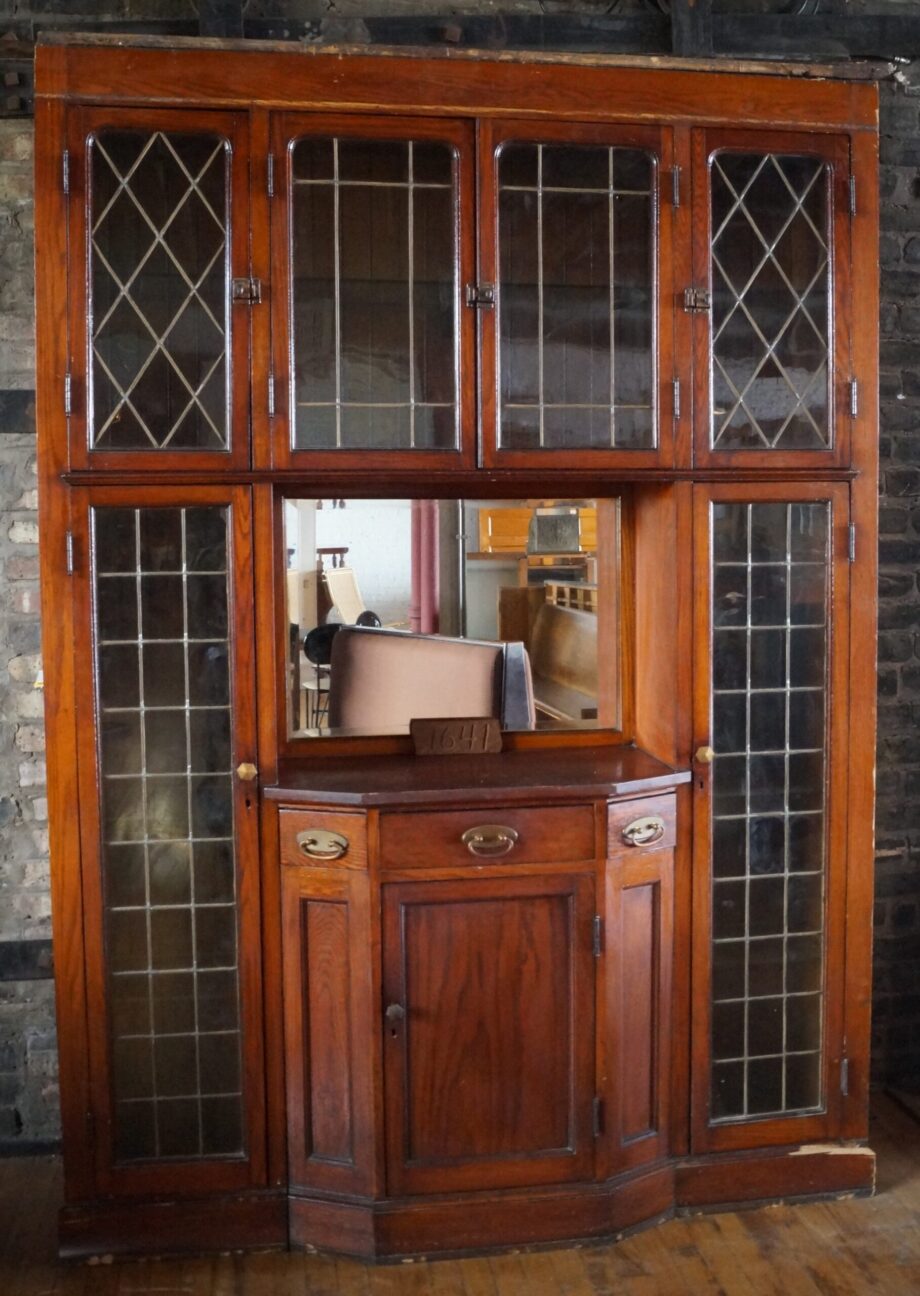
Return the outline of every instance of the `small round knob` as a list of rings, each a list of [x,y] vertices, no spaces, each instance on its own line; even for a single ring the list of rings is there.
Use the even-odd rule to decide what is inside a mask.
[[[243,762],[237,766],[236,773],[240,780],[246,782],[254,781],[258,775],[258,769],[256,765],[250,762]]]
[[[710,746],[706,745],[700,747],[696,750],[694,758],[697,763],[704,764],[711,764],[715,757],[715,750]]]
[[[396,1003],[392,1003],[385,1009],[385,1017],[389,1025],[394,1026],[405,1019],[406,1015],[406,1011],[402,1004]]]

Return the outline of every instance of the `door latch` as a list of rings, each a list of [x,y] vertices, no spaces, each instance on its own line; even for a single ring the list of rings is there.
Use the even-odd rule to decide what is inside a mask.
[[[253,305],[261,303],[262,299],[262,283],[258,278],[245,277],[232,279],[232,299],[234,303]]]
[[[494,284],[488,283],[480,284],[466,284],[465,299],[467,306],[479,309],[492,309],[495,304],[495,289]]]
[[[683,307],[686,312],[708,312],[712,305],[711,295],[708,290],[695,287],[687,287],[683,293]]]

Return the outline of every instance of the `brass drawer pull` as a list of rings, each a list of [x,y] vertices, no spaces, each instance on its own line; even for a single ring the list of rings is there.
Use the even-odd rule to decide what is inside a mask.
[[[665,833],[665,820],[659,816],[640,817],[626,825],[622,830],[621,835],[625,843],[632,846],[643,846],[652,844],[662,839]]]
[[[335,832],[321,829],[304,830],[296,835],[296,843],[303,854],[312,859],[327,861],[341,858],[347,853],[349,844],[346,836]]]
[[[510,852],[519,839],[519,833],[512,827],[490,824],[486,824],[466,830],[461,837],[461,841],[473,855],[484,858],[490,858],[504,856]]]

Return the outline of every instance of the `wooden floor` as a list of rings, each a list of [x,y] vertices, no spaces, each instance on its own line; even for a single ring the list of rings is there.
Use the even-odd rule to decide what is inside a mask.
[[[738,1213],[701,1215],[673,1220],[613,1243],[459,1260],[417,1262],[377,1267],[315,1255],[275,1253],[236,1254],[192,1260],[157,1260],[84,1265],[59,1265],[54,1256],[55,1214],[61,1188],[57,1159],[0,1160],[0,1296],[285,1296],[596,1296],[850,1296],[920,1296],[920,1124],[889,1098],[875,1102],[872,1144],[879,1157],[879,1191],[876,1197],[764,1208]]]

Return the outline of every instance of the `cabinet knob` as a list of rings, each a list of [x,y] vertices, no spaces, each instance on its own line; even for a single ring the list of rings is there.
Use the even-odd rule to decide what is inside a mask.
[[[711,746],[706,745],[698,748],[695,753],[694,758],[697,763],[704,764],[712,764],[716,753]]]
[[[338,859],[344,856],[347,852],[349,843],[347,838],[343,835],[332,831],[320,829],[308,829],[297,834],[295,840],[301,852],[306,856],[312,859],[326,861]]]
[[[461,837],[462,842],[472,854],[482,858],[492,858],[507,855],[518,841],[519,833],[513,827],[491,824],[485,824],[466,830]]]
[[[258,775],[258,769],[256,765],[250,762],[243,762],[237,766],[236,773],[238,777],[241,781],[248,782],[254,781]]]
[[[392,1003],[386,1008],[384,1016],[389,1026],[394,1027],[404,1020],[406,1016],[406,1011],[403,1005],[396,1003]]]

